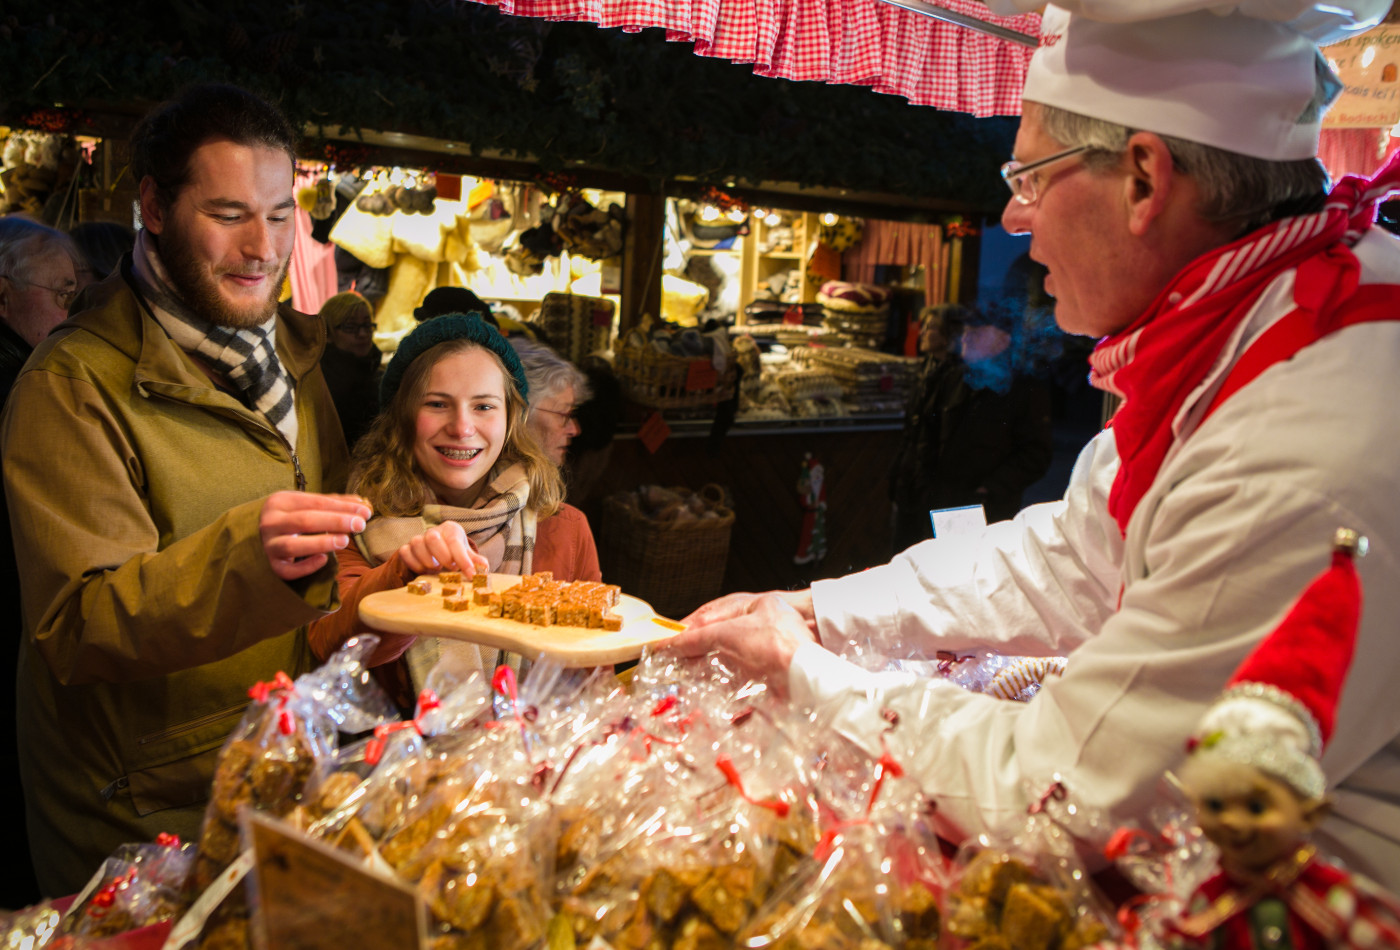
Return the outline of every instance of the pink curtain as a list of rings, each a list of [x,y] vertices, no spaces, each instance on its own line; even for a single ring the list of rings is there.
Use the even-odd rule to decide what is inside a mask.
[[[879,92],[903,96],[914,104],[980,115],[1018,115],[1025,74],[1033,49],[873,0],[474,0],[513,15],[592,23],[629,32],[656,27],[665,28],[668,40],[693,43],[696,54],[751,64],[759,76],[870,86]],[[1039,15],[993,16],[979,0],[938,0],[941,7],[1035,37],[1039,35]]]
[[[333,246],[316,241],[311,235],[312,221],[308,212],[298,206],[295,210],[296,239],[289,269],[292,288],[292,304],[295,309],[304,313],[317,313],[326,300],[337,292],[338,285]],[[319,176],[298,172],[295,185],[297,190],[311,186]]]
[[[880,265],[923,266],[925,275],[925,296],[927,306],[946,302],[948,286],[948,246],[944,239],[941,226],[936,225],[878,220],[866,220],[862,241],[843,254],[843,275],[846,280],[861,283],[875,283],[875,268]]]

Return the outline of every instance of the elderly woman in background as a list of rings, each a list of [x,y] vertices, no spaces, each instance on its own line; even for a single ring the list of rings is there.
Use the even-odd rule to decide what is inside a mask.
[[[570,442],[581,431],[573,414],[576,407],[589,398],[588,380],[579,369],[545,345],[514,336],[508,340],[522,360],[529,383],[529,425],[546,454],[562,469]],[[538,570],[552,570],[557,580],[602,580],[596,546],[587,519],[580,510],[566,503],[561,505],[559,511],[539,522],[535,548],[535,562]]]

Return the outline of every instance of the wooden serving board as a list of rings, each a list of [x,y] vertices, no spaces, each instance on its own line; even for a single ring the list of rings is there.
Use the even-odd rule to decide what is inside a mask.
[[[437,575],[425,575],[434,587],[428,595],[410,594],[406,587],[367,595],[360,603],[359,612],[362,622],[372,630],[389,633],[435,636],[463,640],[512,651],[534,659],[546,654],[568,667],[587,667],[605,665],[638,658],[646,646],[674,637],[683,627],[677,622],[658,616],[648,602],[623,594],[613,611],[624,619],[620,632],[556,625],[545,627],[508,619],[487,617],[485,606],[472,605],[467,611],[451,611],[444,608]],[[520,583],[519,575],[490,574],[490,590],[501,591]]]

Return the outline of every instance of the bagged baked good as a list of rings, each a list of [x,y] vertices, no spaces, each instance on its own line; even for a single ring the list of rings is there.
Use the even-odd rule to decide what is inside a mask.
[[[249,914],[244,877],[253,864],[247,859],[233,865],[244,849],[238,818],[244,807],[289,820],[303,829],[310,819],[306,811],[335,758],[341,729],[349,733],[368,730],[397,714],[391,702],[367,671],[365,663],[379,642],[373,634],[350,639],[320,667],[293,681],[284,673],[251,687],[248,711],[220,750],[190,885],[198,897],[175,926],[167,943],[172,946],[195,944],[202,950],[244,946],[248,940]]]
[[[175,918],[184,912],[192,898],[188,887],[196,849],[192,843],[182,844],[176,836],[160,835],[155,843],[123,844],[107,858],[97,873],[65,914],[63,926],[65,932],[94,938],[114,935]]]
[[[1117,927],[1111,908],[1094,886],[1081,860],[1078,840],[1057,816],[1078,815],[1078,806],[1063,807],[1070,794],[1057,778],[1034,800],[1024,826],[1004,842],[996,842],[984,837],[965,843],[957,855],[958,872],[947,894],[944,921],[945,950],[1010,950],[1078,950],[1114,937]]]
[[[719,665],[699,669],[648,657],[636,668],[632,693],[603,737],[580,748],[552,794],[559,831],[556,858],[555,895],[560,917],[578,946],[597,939],[616,947],[670,946],[729,947],[797,855],[812,848],[816,827],[804,793],[800,754],[769,712],[764,690],[739,681]]]

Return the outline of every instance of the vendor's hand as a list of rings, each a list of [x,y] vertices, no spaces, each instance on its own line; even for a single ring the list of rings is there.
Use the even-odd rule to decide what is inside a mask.
[[[810,588],[796,591],[771,591],[764,595],[749,593],[734,593],[716,599],[698,608],[682,621],[689,627],[696,627],[736,618],[749,613],[756,598],[766,596],[779,598],[798,613],[806,625],[812,641],[820,642]]]
[[[310,575],[326,564],[330,553],[348,546],[350,535],[362,531],[372,512],[370,504],[360,496],[324,494],[296,491],[281,491],[266,497],[259,518],[260,539],[273,571],[281,580],[290,581]]]
[[[422,574],[445,570],[457,570],[468,574],[489,572],[489,562],[475,547],[460,523],[449,521],[432,527],[400,547],[399,553],[406,566],[417,574]]]
[[[808,619],[780,592],[764,594],[734,594],[711,603],[685,618],[689,629],[663,645],[663,649],[683,656],[694,657],[715,653],[744,674],[758,678],[769,678],[780,691],[786,690],[786,674],[796,650],[802,643],[815,641]]]

